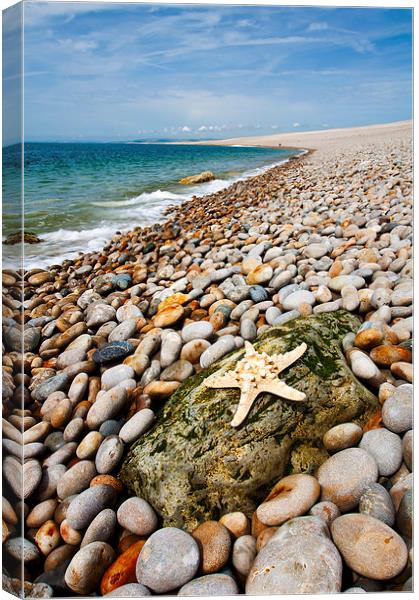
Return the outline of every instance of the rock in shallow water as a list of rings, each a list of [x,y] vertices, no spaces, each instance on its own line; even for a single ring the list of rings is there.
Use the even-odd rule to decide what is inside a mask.
[[[359,329],[359,321],[352,315],[342,311],[299,320],[271,329],[255,342],[255,348],[268,354],[289,351],[305,340],[309,348],[301,359],[281,375],[287,384],[308,394],[305,402],[295,403],[267,394],[260,394],[240,429],[231,428],[230,422],[238,402],[239,392],[235,389],[211,390],[204,385],[205,378],[214,373],[229,370],[242,355],[242,350],[229,356],[210,368],[188,379],[171,397],[157,417],[155,426],[133,446],[122,468],[121,479],[135,493],[149,502],[162,518],[165,526],[185,527],[190,530],[203,521],[217,519],[227,512],[241,511],[249,516],[288,467],[291,472],[313,472],[327,457],[327,452],[318,450],[324,433],[338,422],[358,421],[364,424],[378,407],[377,399],[354,379],[339,351],[340,340],[346,333]]]

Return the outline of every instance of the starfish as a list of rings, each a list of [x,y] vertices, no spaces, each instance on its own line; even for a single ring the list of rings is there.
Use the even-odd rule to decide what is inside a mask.
[[[205,385],[210,388],[240,388],[241,393],[238,407],[231,423],[232,427],[238,427],[246,418],[257,396],[263,392],[270,393],[294,401],[305,401],[305,394],[289,386],[284,382],[277,378],[277,375],[301,357],[307,349],[307,345],[303,343],[291,351],[283,354],[274,354],[270,356],[266,352],[258,353],[250,342],[245,341],[245,354],[241,360],[237,362],[235,368],[220,376],[211,376],[205,381]]]

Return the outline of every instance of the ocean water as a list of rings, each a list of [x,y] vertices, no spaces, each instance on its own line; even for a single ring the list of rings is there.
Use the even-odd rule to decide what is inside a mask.
[[[276,164],[282,163],[298,152],[290,150],[270,148],[124,143],[26,143],[24,155],[24,208],[25,230],[36,234],[43,240],[40,244],[24,246],[25,268],[42,267],[59,263],[65,258],[74,258],[79,252],[98,250],[118,231],[123,231],[162,220],[164,208],[196,196],[200,196],[223,189],[233,182],[259,173]],[[21,216],[19,212],[19,189],[20,159],[15,147],[5,147],[3,151],[3,238],[21,228]],[[178,182],[181,178],[208,170],[212,171],[217,179],[204,184],[183,187]],[[3,245],[3,260],[5,267],[14,264],[19,250],[18,246]]]

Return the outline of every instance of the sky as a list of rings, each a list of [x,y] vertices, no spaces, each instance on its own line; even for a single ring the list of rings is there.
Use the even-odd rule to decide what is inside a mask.
[[[215,138],[362,125],[408,119],[412,117],[412,13],[410,9],[186,5],[108,4],[64,2],[54,3],[24,2],[25,135],[26,141],[101,141],[164,138]],[[4,75],[11,83],[15,73],[6,53]]]

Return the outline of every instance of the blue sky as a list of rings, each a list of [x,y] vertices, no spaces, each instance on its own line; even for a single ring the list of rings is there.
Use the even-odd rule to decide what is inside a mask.
[[[25,128],[27,140],[111,140],[162,137],[220,137],[378,123],[411,118],[412,62],[412,22],[410,9],[274,7],[253,6],[151,5],[26,2],[24,6],[25,24]]]

